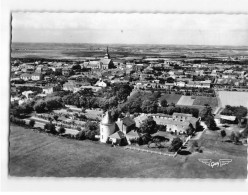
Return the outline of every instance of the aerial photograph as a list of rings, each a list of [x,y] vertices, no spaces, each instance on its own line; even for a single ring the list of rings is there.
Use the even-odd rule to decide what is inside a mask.
[[[248,90],[248,15],[206,14],[172,14],[102,13],[12,12],[10,52],[9,102],[8,173],[10,177],[71,177],[94,178],[148,178],[247,179]]]

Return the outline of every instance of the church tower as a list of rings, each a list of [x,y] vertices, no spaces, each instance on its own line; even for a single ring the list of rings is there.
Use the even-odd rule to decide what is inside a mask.
[[[106,52],[104,59],[110,59],[110,56],[108,52],[108,46]]]
[[[100,124],[100,142],[105,143],[108,141],[108,137],[114,133],[115,131],[115,123],[110,114],[109,111],[107,111]]]

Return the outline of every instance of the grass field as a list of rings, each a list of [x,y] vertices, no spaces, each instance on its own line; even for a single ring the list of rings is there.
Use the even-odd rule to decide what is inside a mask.
[[[165,97],[167,101],[169,104],[172,103],[177,104],[177,103],[181,97],[183,95],[175,94],[163,94],[162,97]]]
[[[195,100],[196,99],[192,99],[191,96],[183,96],[185,95],[181,96],[181,97],[177,103],[177,105],[182,105],[189,106],[193,105],[193,104]]]
[[[226,91],[218,91],[219,97],[221,102],[221,106],[224,107],[227,105],[234,106],[240,106],[240,105],[248,108],[248,92],[242,92]]]
[[[204,106],[206,104],[210,105],[212,107],[216,107],[218,106],[218,102],[216,97],[212,97],[200,96],[196,96],[196,98],[194,102],[193,101],[193,105],[199,105]]]
[[[246,154],[242,154],[244,149],[240,150],[235,147],[234,151],[231,145],[227,146],[232,151],[226,152],[221,149],[218,150],[214,148],[220,146],[211,144],[211,151],[205,148],[203,153],[194,153],[190,155],[179,155],[175,158],[162,156],[153,154],[128,150],[119,147],[113,148],[108,145],[102,144],[98,142],[72,140],[68,139],[51,136],[41,133],[35,132],[30,129],[11,125],[10,130],[9,167],[9,174],[12,176],[44,176],[67,177],[128,177],[132,178],[137,177],[146,177],[181,178],[246,178]],[[200,158],[208,158],[213,159],[230,158],[234,161],[227,166],[212,169],[197,160]]]

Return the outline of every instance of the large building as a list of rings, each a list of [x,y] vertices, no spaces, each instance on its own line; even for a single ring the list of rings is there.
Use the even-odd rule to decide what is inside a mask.
[[[107,46],[107,50],[105,55],[104,58],[101,58],[98,64],[98,68],[102,70],[105,70],[114,68],[114,64],[111,58],[110,57],[109,53],[108,52],[108,48]]]
[[[103,117],[101,122],[100,123],[100,141],[104,143],[111,142],[115,144],[121,144],[121,141],[127,139],[127,143],[130,139],[137,139],[140,135],[136,132],[132,131],[135,129],[135,122],[128,116],[127,116],[123,118],[119,118],[116,123],[111,116],[111,114],[107,111],[105,115]]]

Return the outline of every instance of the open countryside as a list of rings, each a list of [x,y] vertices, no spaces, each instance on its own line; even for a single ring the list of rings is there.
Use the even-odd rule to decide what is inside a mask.
[[[202,140],[203,145],[207,150],[202,154],[196,153],[190,156],[179,155],[176,158],[166,157],[154,154],[133,151],[122,148],[113,148],[107,145],[96,143],[89,141],[77,141],[69,139],[56,137],[41,133],[35,132],[30,129],[10,125],[10,151],[9,162],[10,174],[16,176],[32,176],[39,177],[43,176],[64,177],[125,177],[137,178],[139,177],[150,178],[200,178],[204,177],[213,178],[246,178],[246,147],[243,147],[241,151],[239,147],[232,147],[228,143],[223,147],[219,141],[215,141],[215,136],[207,137]],[[233,159],[233,162],[227,166],[216,169],[207,166],[198,161],[199,158],[213,158],[211,159],[228,158]]]

